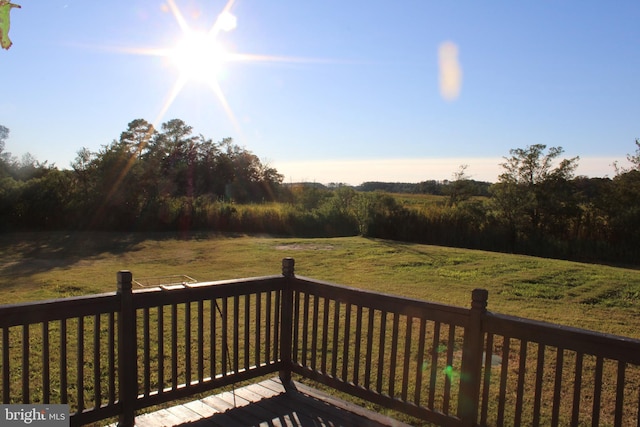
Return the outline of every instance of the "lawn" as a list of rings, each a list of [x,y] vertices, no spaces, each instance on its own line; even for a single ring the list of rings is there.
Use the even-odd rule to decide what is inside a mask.
[[[3,235],[0,244],[0,297],[4,304],[114,291],[117,270],[132,270],[135,279],[163,276],[186,275],[201,281],[279,274],[282,257],[295,257],[297,274],[355,287],[466,307],[470,304],[471,290],[478,287],[489,289],[489,309],[493,311],[600,331],[640,338],[640,270],[497,253],[353,237],[322,239],[290,239],[259,236],[199,234],[195,233],[13,233]]]

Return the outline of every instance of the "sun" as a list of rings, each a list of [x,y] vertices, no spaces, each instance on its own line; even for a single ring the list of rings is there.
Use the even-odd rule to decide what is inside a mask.
[[[221,43],[210,33],[192,32],[188,32],[184,36],[170,52],[168,56],[172,63],[178,70],[180,74],[180,78],[189,81],[195,81],[212,85],[212,81],[217,80],[223,68],[224,64],[229,61],[230,55]]]

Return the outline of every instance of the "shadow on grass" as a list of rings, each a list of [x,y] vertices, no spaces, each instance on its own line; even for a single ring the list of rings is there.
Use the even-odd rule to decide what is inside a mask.
[[[7,233],[0,235],[0,274],[19,277],[49,271],[56,268],[64,268],[84,259],[89,259],[104,255],[116,255],[135,250],[136,245],[150,236],[145,235],[121,233],[79,232],[20,232],[16,233]]]
[[[13,232],[0,234],[0,275],[18,278],[49,271],[59,268],[67,268],[83,260],[88,260],[119,255],[141,250],[141,243],[148,240],[156,241],[171,240],[196,240],[212,238],[210,233],[185,232],[141,232],[137,233],[115,232]]]

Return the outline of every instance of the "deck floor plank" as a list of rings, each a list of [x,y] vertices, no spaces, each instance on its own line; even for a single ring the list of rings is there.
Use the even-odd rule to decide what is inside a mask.
[[[270,398],[266,400],[261,396],[246,389],[245,387],[236,391],[239,396],[254,403],[247,408],[254,412],[256,416],[268,420],[273,420],[274,426],[279,427],[295,427],[294,422],[290,421],[288,416],[283,416],[283,409],[286,410],[286,408],[280,407],[272,400],[275,398]]]
[[[295,418],[294,426],[304,425],[323,426],[327,426],[324,424],[320,424],[308,415],[308,412],[304,406],[296,407],[296,411],[291,411],[291,402],[286,400],[290,399],[281,392],[276,392],[259,384],[253,384],[245,387],[255,395],[260,396],[262,400],[258,400],[255,404],[270,408],[277,413],[284,414],[291,412],[290,416]]]
[[[153,413],[147,414],[137,417],[135,421],[137,427],[168,427],[182,424],[186,421],[178,417],[166,409],[162,409]]]
[[[270,424],[276,427],[295,427],[295,424],[288,419],[288,417],[282,415],[282,413],[274,409],[272,405],[266,405],[270,410],[267,409],[259,403],[263,400],[260,396],[252,393],[245,393],[245,389],[238,389],[235,393],[238,397],[246,400],[251,403],[244,406],[229,410],[229,414],[236,411],[251,415],[254,419],[254,421],[259,420],[269,420]]]
[[[234,420],[207,404],[202,400],[196,400],[198,401],[193,401],[183,404],[187,407],[200,415],[203,420],[197,425],[204,426],[218,426],[241,427]],[[216,421],[215,423],[211,417],[216,414]]]
[[[267,380],[229,392],[224,392],[219,394],[136,417],[136,427],[210,427],[219,426],[240,427],[244,426],[287,427],[410,427],[409,425],[329,395],[305,385],[295,382],[292,388],[285,389],[277,378]]]
[[[167,409],[169,412],[185,422],[193,422],[202,419],[200,415],[184,405],[178,405]]]

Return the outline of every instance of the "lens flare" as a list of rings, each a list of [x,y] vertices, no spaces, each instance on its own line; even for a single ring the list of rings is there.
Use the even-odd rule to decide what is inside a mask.
[[[234,15],[227,11],[223,11],[218,17],[216,21],[216,26],[218,26],[220,30],[227,32],[234,30],[237,26],[237,19]]]
[[[454,101],[459,97],[462,85],[462,69],[458,59],[458,48],[455,43],[449,41],[441,43],[438,50],[439,66],[439,79],[441,96],[447,101]]]

